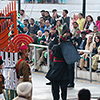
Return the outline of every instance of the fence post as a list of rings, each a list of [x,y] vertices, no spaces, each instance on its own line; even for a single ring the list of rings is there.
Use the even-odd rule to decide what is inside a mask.
[[[47,49],[47,55],[48,53],[47,58],[47,72],[49,69],[49,64],[50,66],[49,61],[49,57],[50,59],[49,54],[49,46]]]
[[[77,62],[75,62],[75,77],[77,80]]]
[[[34,66],[36,69],[36,57],[37,59],[36,54],[36,46],[34,46]]]
[[[89,55],[89,65],[90,77],[90,82],[92,82],[92,71],[91,67],[92,63],[92,52],[90,52]]]
[[[14,53],[15,55],[15,65],[18,60],[18,53]]]

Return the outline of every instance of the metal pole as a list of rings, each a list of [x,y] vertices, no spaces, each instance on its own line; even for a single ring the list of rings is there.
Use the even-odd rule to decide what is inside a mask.
[[[36,67],[36,46],[34,46],[34,67]]]
[[[85,18],[86,6],[86,0],[83,0],[83,8],[82,12],[83,14],[83,18]]]
[[[35,0],[36,5],[37,4],[37,0]]]
[[[47,73],[49,69],[50,68],[49,65],[50,67],[49,58],[50,58],[49,55],[49,46],[47,49],[47,55],[48,53],[47,58]]]
[[[21,4],[20,1],[22,0],[18,0],[18,12],[19,14],[21,8]]]
[[[89,57],[89,65],[90,77],[90,82],[92,82],[92,71],[91,67],[92,63],[92,52],[90,52]]]
[[[77,80],[77,62],[75,62],[75,77]]]

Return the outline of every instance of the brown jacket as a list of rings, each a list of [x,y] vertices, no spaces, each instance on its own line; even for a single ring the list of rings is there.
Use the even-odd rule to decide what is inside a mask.
[[[20,79],[20,76],[23,76],[23,82],[29,81],[29,75],[31,75],[30,70],[28,63],[24,60],[20,62],[17,74],[18,79]],[[19,59],[15,66],[16,67],[16,71],[17,69],[18,62],[20,61]],[[22,59],[22,58],[21,57],[21,59]]]

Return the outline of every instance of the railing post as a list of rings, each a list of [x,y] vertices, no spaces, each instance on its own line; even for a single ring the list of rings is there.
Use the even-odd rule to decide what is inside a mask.
[[[75,79],[77,79],[77,62],[75,62]]]
[[[92,67],[91,69],[92,61],[92,52],[90,52],[89,55],[89,65],[90,77],[90,82],[92,82]]]
[[[17,63],[18,59],[18,53],[14,53],[15,59],[15,65]]]
[[[36,54],[36,46],[34,46],[34,67],[36,67],[36,57],[37,59]]]
[[[47,49],[47,55],[48,53],[47,58],[47,71],[48,71],[50,67],[48,66],[50,66],[49,59],[50,58],[49,55],[49,46]]]
[[[37,0],[35,0],[36,5],[37,4]]]

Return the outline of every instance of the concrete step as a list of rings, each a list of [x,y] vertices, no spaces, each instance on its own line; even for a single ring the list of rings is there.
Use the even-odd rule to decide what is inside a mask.
[[[81,70],[78,69],[77,72],[77,78],[85,79],[86,80],[90,80],[90,72],[89,71]],[[92,81],[100,82],[100,73],[92,72]],[[42,67],[38,70],[46,73],[48,72],[48,70],[47,66],[40,66]]]
[[[90,80],[90,72],[81,70],[78,70],[77,73],[77,77],[80,78]],[[92,81],[95,81],[100,82],[100,73],[92,72]]]

